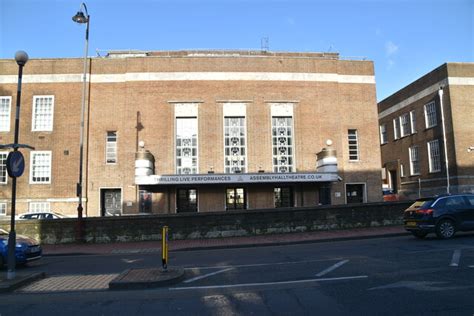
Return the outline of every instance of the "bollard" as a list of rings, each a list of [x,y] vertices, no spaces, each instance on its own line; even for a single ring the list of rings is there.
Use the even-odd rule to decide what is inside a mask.
[[[164,226],[162,230],[162,267],[163,271],[167,272],[168,256],[168,226]]]

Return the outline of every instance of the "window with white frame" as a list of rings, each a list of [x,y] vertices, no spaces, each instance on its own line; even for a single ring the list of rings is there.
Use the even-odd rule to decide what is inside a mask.
[[[386,144],[388,141],[387,137],[387,133],[386,124],[382,124],[381,126],[380,124],[380,138],[381,144]]]
[[[6,184],[7,182],[8,177],[7,174],[6,161],[8,154],[8,152],[0,152],[0,184]]]
[[[224,117],[224,140],[225,162],[225,173],[242,173],[246,172],[246,140],[245,121],[245,117]]]
[[[113,164],[117,163],[117,132],[115,131],[108,131],[106,137],[106,164]]]
[[[416,175],[420,174],[419,155],[419,150],[418,146],[411,146],[413,147],[409,147],[410,168],[410,175]]]
[[[7,208],[7,203],[5,202],[0,202],[0,216],[6,216]]]
[[[405,171],[404,164],[400,164],[400,177],[403,177],[401,178],[405,177]]]
[[[396,119],[393,119],[394,138],[394,140],[399,139],[400,137],[400,123],[399,118],[394,118]]]
[[[436,126],[437,124],[437,116],[435,102],[433,101],[429,103],[425,105],[424,104],[425,124],[426,128],[430,128]]]
[[[410,126],[410,117],[409,113],[407,113],[400,116],[401,135],[401,137],[403,137],[409,135],[411,131]]]
[[[429,160],[429,172],[432,173],[441,171],[441,160],[439,142],[438,140],[434,140],[427,143],[428,148]]]
[[[53,129],[54,100],[54,96],[34,96],[33,100],[32,127],[32,131],[52,131]]]
[[[9,132],[10,130],[10,125],[11,105],[11,97],[0,97],[0,132]]]
[[[415,110],[411,110],[413,111],[410,111],[410,116],[411,128],[411,132],[412,134],[416,133],[416,119]]]
[[[51,151],[32,151],[30,161],[30,183],[37,184],[46,184],[51,183],[51,161],[52,161],[51,157],[52,155]]]
[[[349,156],[349,160],[352,161],[358,161],[359,159],[359,153],[358,136],[357,129],[349,129],[348,132],[348,136]]]
[[[272,116],[272,139],[273,161],[273,172],[280,173],[293,172],[293,125],[293,117],[282,117]]]
[[[51,211],[50,204],[49,202],[30,202],[28,212],[31,213],[36,213],[49,212]]]
[[[176,117],[176,174],[197,174],[198,170],[198,121],[197,117]]]

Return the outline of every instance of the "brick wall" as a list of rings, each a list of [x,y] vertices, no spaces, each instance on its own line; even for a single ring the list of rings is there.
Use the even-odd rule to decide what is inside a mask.
[[[194,239],[224,237],[261,235],[269,234],[314,231],[397,225],[402,223],[403,210],[409,206],[410,202],[395,202],[393,203],[379,203],[352,205],[333,207],[303,208],[268,210],[270,209],[247,211],[220,212],[191,214],[175,214],[161,215],[85,218],[86,236],[87,243],[101,243],[134,241],[161,240],[161,230],[164,225],[169,226],[169,233],[170,239]],[[17,234],[23,234],[36,238],[44,244],[74,243],[76,219],[60,219],[39,221],[35,220],[18,221],[16,227]],[[0,228],[9,229],[9,221],[0,221]]]

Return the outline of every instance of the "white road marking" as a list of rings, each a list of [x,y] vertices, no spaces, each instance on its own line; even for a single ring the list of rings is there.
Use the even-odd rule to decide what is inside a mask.
[[[317,274],[315,275],[318,277],[320,277],[338,268],[348,262],[350,260],[343,260],[324,270]]]
[[[342,280],[359,279],[368,278],[368,275],[362,275],[360,276],[339,277],[335,278],[323,278],[300,280],[291,281],[287,281],[256,283],[249,283],[237,284],[221,285],[205,286],[183,287],[179,287],[169,288],[169,290],[185,290],[208,289],[232,288],[239,287],[252,287],[274,285],[294,284],[315,282],[334,281]]]
[[[470,285],[466,286],[441,286],[449,283],[447,282],[440,282],[418,281],[401,281],[381,286],[370,288],[367,290],[379,290],[401,288],[405,288],[420,291],[443,291],[464,290],[469,289],[474,287],[474,286]]]
[[[455,267],[457,267],[459,264],[460,259],[461,255],[461,251],[462,250],[458,249],[454,251],[450,265],[450,266]]]
[[[296,261],[278,262],[255,264],[233,265],[215,266],[211,266],[191,267],[185,268],[185,270],[208,269],[216,269],[237,268],[254,267],[269,266],[280,265],[301,264],[319,262],[336,260],[340,260],[343,258],[330,258],[328,259],[320,259],[310,260]]]
[[[221,270],[214,272],[199,276],[189,279],[183,282],[184,283],[188,283],[202,279],[218,274],[226,272],[230,270],[232,270],[235,268],[226,268],[228,269]]]

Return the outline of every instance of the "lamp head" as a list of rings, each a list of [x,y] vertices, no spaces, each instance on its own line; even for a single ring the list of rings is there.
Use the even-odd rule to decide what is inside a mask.
[[[20,66],[24,66],[27,62],[29,58],[28,54],[24,51],[17,51],[15,54],[15,59],[18,65]]]
[[[82,23],[87,23],[89,19],[87,15],[87,18],[82,11],[78,11],[75,16],[72,17],[72,20],[77,23],[84,24]]]

